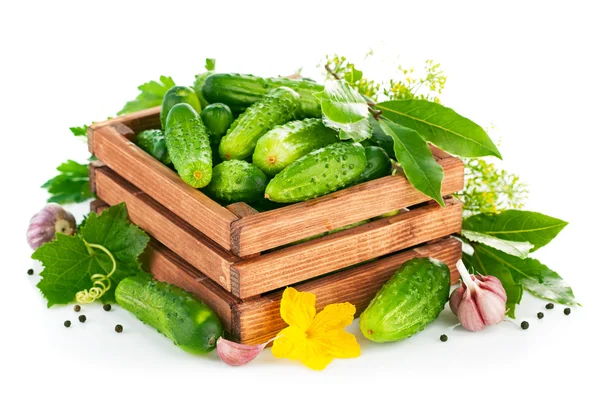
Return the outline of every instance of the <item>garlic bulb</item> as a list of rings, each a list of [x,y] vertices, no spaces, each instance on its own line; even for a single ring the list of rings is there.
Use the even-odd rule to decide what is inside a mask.
[[[461,259],[457,264],[457,268],[461,276],[461,286],[453,291],[450,297],[450,307],[453,313],[457,315],[462,326],[466,329],[472,331],[479,331],[487,326],[496,324],[500,322],[504,319],[506,312],[506,305],[507,295],[499,279],[493,276],[482,276],[470,275]]]
[[[60,205],[54,203],[50,203],[43,208],[40,212],[36,214],[31,218],[27,234],[27,240],[32,249],[37,249],[45,243],[54,240],[57,233],[68,235],[73,235],[76,231],[76,221],[72,214],[63,209]]]

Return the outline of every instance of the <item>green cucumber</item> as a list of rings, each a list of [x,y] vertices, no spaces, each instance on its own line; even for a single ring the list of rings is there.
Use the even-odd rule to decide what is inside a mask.
[[[293,162],[308,153],[316,149],[340,141],[337,137],[337,133],[324,125],[321,119],[316,119],[312,118],[303,120],[289,122],[281,126],[276,127],[265,134],[258,140],[253,155],[253,163],[269,176],[272,177]]]
[[[151,129],[140,132],[136,137],[135,143],[143,150],[159,161],[166,165],[170,165],[171,163],[170,157],[167,150],[165,138],[161,129]]]
[[[223,333],[222,325],[217,315],[205,304],[196,298],[190,293],[176,286],[155,280],[148,275],[124,278],[118,285],[115,292],[117,303],[122,307],[135,315],[138,319],[156,329],[184,351],[195,354],[204,354],[214,349],[218,339]]]
[[[291,89],[286,87],[280,87],[270,92],[262,99],[256,102],[237,118],[221,141],[219,147],[219,155],[223,160],[238,159],[244,159],[252,155],[258,139],[267,132],[277,126],[285,123],[296,118],[299,111],[299,97],[297,93]]]
[[[367,164],[365,169],[361,174],[354,182],[353,184],[358,184],[386,176],[391,175],[391,161],[385,150],[377,146],[367,146],[365,149]]]
[[[221,163],[214,167],[211,183],[207,186],[205,190],[208,195],[220,201],[229,203],[238,202],[243,202],[250,203],[261,199],[264,193],[267,182],[267,177],[259,168],[252,164],[241,160],[230,160]]]
[[[300,79],[278,78],[263,78],[250,75],[216,73],[207,78],[202,89],[202,93],[206,100],[211,103],[220,102],[226,104],[235,112],[239,112],[244,110],[261,99],[270,91],[279,87],[285,86],[294,90],[299,94],[300,98],[301,110],[304,117],[321,117],[321,111],[320,102],[313,94],[324,90],[324,86],[311,81]]]
[[[205,82],[208,77],[214,73],[214,71],[208,71],[201,74],[196,75],[194,83],[193,88],[200,103],[202,109],[209,105],[208,100],[207,102],[202,93],[202,89]]]
[[[389,280],[378,292],[360,318],[360,330],[366,338],[375,342],[387,342],[405,339],[423,330],[425,326],[437,318],[448,300],[450,288],[450,271],[444,263],[430,258],[415,258],[404,263]]]
[[[195,188],[205,187],[210,181],[212,176],[212,153],[208,133],[200,117],[192,107],[184,102],[176,105],[171,109],[167,118],[165,137],[168,151],[175,168],[183,181]]]
[[[366,155],[363,147],[359,143],[338,142],[313,151],[293,162],[271,180],[267,186],[265,197],[272,201],[283,203],[303,201],[327,194],[349,185],[366,169]]]
[[[201,107],[200,102],[193,89],[185,86],[174,86],[166,92],[163,98],[160,115],[160,121],[163,129],[165,129],[168,115],[170,111],[176,104],[183,103],[189,104],[197,113],[201,113]]]
[[[220,141],[232,124],[233,120],[233,116],[231,111],[228,106],[221,103],[215,103],[207,106],[203,109],[200,116],[209,133],[211,141],[211,145],[218,147]]]

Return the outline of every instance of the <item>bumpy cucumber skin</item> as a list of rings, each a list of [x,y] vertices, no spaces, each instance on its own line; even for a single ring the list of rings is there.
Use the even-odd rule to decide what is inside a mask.
[[[174,105],[167,118],[165,137],[168,151],[174,166],[181,178],[188,184],[195,188],[206,187],[212,178],[212,153],[208,133],[201,119],[191,106],[185,103]]]
[[[169,112],[174,106],[180,103],[188,103],[198,114],[202,110],[200,102],[193,89],[185,86],[174,86],[166,92],[163,98],[160,115],[160,120],[163,130],[166,128],[166,123]]]
[[[300,95],[301,112],[304,117],[321,117],[321,111],[320,102],[313,94],[324,90],[324,86],[308,80],[300,80],[285,78],[263,78],[250,75],[216,73],[207,78],[202,89],[202,93],[206,100],[211,103],[220,102],[226,104],[235,112],[240,112],[261,99],[270,91],[279,87],[285,86],[294,90]]]
[[[211,141],[211,145],[218,147],[220,141],[232,124],[233,120],[233,116],[231,111],[228,106],[221,103],[215,103],[207,106],[203,109],[200,116],[209,133]]]
[[[361,174],[352,184],[357,184],[365,182],[389,175],[391,174],[392,164],[385,150],[377,146],[367,146],[365,149],[367,164],[365,169]]]
[[[206,354],[215,348],[217,339],[223,335],[223,327],[217,315],[205,304],[186,291],[173,285],[158,281],[148,276],[127,277],[121,281],[117,287],[115,293],[117,302],[120,306],[134,314],[138,319],[156,329],[185,351],[194,354]]]
[[[359,143],[338,142],[313,151],[292,163],[274,177],[267,186],[265,197],[272,201],[283,203],[289,203],[307,200],[327,194],[351,184],[366,168],[366,157],[364,149]]]
[[[167,150],[165,138],[161,129],[151,129],[140,132],[136,137],[136,144],[143,150],[159,161],[166,165],[170,165],[171,163],[170,157]]]
[[[270,177],[274,176],[294,161],[314,150],[324,146],[338,142],[337,133],[324,125],[321,119],[308,118],[307,119],[289,122],[281,126],[276,127],[265,134],[258,139],[253,155],[252,162]]]
[[[209,105],[209,103],[204,97],[202,93],[202,89],[205,82],[208,77],[214,73],[214,71],[208,71],[201,74],[196,75],[194,83],[193,88],[199,100],[202,109]]]
[[[423,330],[425,326],[437,318],[448,300],[450,288],[450,271],[444,263],[430,258],[415,258],[404,263],[401,267],[378,292],[360,318],[360,329],[364,336],[374,342],[385,342],[398,341],[409,337]]]
[[[299,95],[291,89],[286,87],[280,87],[270,92],[262,99],[252,105],[233,122],[226,135],[221,140],[219,147],[219,155],[223,160],[240,159],[244,159],[252,155],[258,139],[267,132],[277,126],[285,123],[296,118],[299,112]]]
[[[221,163],[214,167],[211,183],[207,186],[205,190],[208,195],[220,201],[229,203],[238,202],[244,202],[249,203],[257,201],[263,196],[267,183],[267,177],[259,168],[252,164],[241,160],[230,160]]]

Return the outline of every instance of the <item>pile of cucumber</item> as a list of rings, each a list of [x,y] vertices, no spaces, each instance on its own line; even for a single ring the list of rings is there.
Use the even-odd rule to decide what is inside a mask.
[[[341,141],[336,130],[326,127],[321,119],[320,101],[313,94],[323,90],[323,86],[307,79],[263,78],[249,75],[213,73],[198,78],[193,88],[182,86],[174,86],[164,96],[160,116],[162,128],[144,131],[137,135],[137,144],[162,163],[173,167],[187,184],[200,189],[214,199],[225,204],[235,202],[257,203],[266,200],[276,203],[292,203],[312,199],[349,186],[391,174],[391,161],[385,150],[378,146]]]

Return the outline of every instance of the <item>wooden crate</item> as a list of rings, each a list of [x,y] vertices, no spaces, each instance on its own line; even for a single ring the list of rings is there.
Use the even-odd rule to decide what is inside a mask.
[[[155,108],[92,125],[88,132],[90,151],[100,160],[91,166],[90,175],[92,188],[103,202],[111,205],[126,202],[131,220],[154,237],[147,266],[159,278],[181,286],[202,298],[217,310],[233,339],[250,343],[263,340],[283,326],[278,314],[278,300],[284,287],[292,285],[300,290],[312,290],[321,304],[342,301],[354,302],[360,310],[395,269],[408,259],[417,256],[432,256],[447,262],[456,278],[455,262],[460,258],[460,244],[448,236],[460,230],[462,221],[461,204],[449,195],[463,188],[463,165],[461,161],[433,147],[432,152],[446,173],[442,189],[446,206],[441,207],[413,188],[402,173],[361,184],[315,199],[259,213],[246,203],[237,203],[224,207],[182,181],[176,173],[147,154],[133,143],[134,136],[142,130],[159,127],[159,108]],[[298,241],[364,220],[371,222],[305,242]],[[372,220],[380,215],[395,210],[401,210],[398,215]]]

